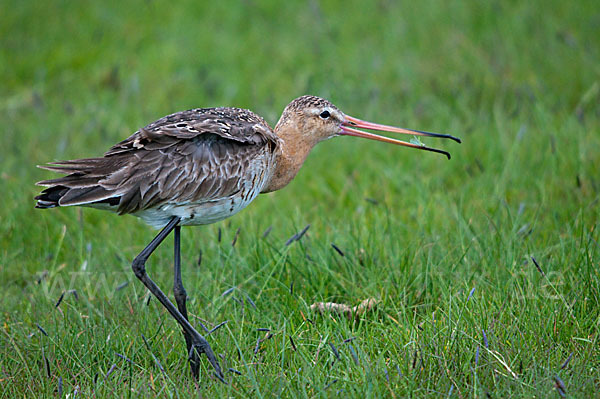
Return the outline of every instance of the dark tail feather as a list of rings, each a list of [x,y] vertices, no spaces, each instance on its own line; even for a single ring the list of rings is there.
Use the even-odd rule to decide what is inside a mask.
[[[45,189],[37,196],[35,198],[37,201],[35,208],[45,209],[52,208],[59,206],[59,202],[60,198],[66,194],[69,189],[63,186],[54,186]]]
[[[82,205],[94,206],[94,204],[107,204],[111,206],[118,206],[120,201],[120,196],[111,196],[111,193],[99,186],[75,188],[58,185],[46,188],[34,199],[38,200],[34,208],[47,209],[61,206]]]
[[[71,188],[62,196],[59,204],[62,206],[77,205],[90,205],[99,202],[109,201],[109,200],[113,199],[110,192],[102,187],[98,186],[93,187],[77,188]],[[118,198],[116,198],[117,202]]]
[[[107,204],[111,206],[119,205],[120,195],[116,194],[114,189],[106,189],[99,183],[126,164],[126,160],[116,157],[112,158],[93,158],[54,162],[49,165],[39,165],[40,168],[67,174],[67,176],[41,181],[35,184],[47,187],[35,198],[37,202],[35,208],[47,209],[61,206],[78,205],[94,206],[96,204]]]

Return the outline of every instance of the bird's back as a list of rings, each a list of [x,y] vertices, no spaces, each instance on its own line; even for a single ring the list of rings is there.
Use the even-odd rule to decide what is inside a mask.
[[[121,214],[131,213],[160,228],[173,216],[182,216],[182,224],[207,224],[223,219],[239,211],[255,198],[268,180],[280,141],[264,119],[250,111],[237,108],[203,108],[180,112],[166,116],[137,131],[133,135],[110,148],[102,157],[55,162],[42,168],[66,174],[64,177],[42,181],[37,185],[48,186],[37,198],[37,208],[49,208],[58,206],[81,205],[113,210]]]

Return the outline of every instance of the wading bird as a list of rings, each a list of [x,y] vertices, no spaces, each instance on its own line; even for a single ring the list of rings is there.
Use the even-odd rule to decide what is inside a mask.
[[[204,352],[220,380],[223,375],[219,364],[208,342],[189,322],[186,305],[186,292],[182,284],[180,258],[180,226],[210,224],[231,216],[247,206],[259,194],[281,189],[295,177],[313,147],[321,141],[341,135],[361,137],[440,153],[450,157],[448,152],[413,143],[401,141],[358,130],[365,129],[451,139],[460,143],[456,137],[371,123],[346,115],[327,100],[313,96],[302,96],[287,104],[274,130],[262,118],[249,110],[236,108],[202,108],[175,113],[162,118],[136,131],[133,135],[109,149],[103,157],[53,162],[41,168],[67,175],[63,177],[37,182],[46,188],[36,198],[38,208],[80,205],[138,216],[154,228],[163,228],[132,262],[133,272],[176,320],[182,328],[192,373],[197,378],[199,374],[199,356]],[[151,254],[173,230],[174,234],[174,289],[176,307],[146,273],[145,263]]]

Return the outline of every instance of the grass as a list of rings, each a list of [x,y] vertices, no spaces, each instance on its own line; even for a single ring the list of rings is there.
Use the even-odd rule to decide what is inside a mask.
[[[600,388],[600,235],[599,230],[600,166],[600,16],[594,1],[452,2],[429,0],[421,2],[234,2],[169,4],[160,2],[9,2],[4,4],[0,29],[0,118],[3,128],[0,161],[3,205],[0,209],[0,301],[3,319],[0,336],[0,396],[5,397],[405,397],[593,397]],[[349,114],[378,122],[456,134],[464,144],[434,143],[451,151],[454,159],[350,138],[332,140],[317,147],[294,182],[281,192],[264,195],[238,216],[215,225],[183,229],[184,278],[194,325],[212,327],[228,322],[208,337],[226,370],[227,386],[215,380],[205,359],[198,384],[190,378],[179,328],[133,276],[129,262],[156,233],[138,220],[85,209],[33,210],[34,182],[51,176],[33,166],[53,160],[97,155],[145,124],[168,113],[198,106],[232,105],[251,108],[274,124],[287,101],[307,92],[327,97]],[[330,300],[353,306],[370,297],[381,300],[376,310],[354,320],[311,312],[311,303]],[[172,281],[172,243],[169,239],[152,257],[147,268],[160,286],[169,291]],[[311,227],[302,239],[286,247],[285,241],[310,223]]]

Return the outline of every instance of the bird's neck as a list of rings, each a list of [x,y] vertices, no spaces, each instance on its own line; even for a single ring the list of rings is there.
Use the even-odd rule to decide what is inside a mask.
[[[312,148],[316,145],[318,141],[312,139],[312,136],[299,131],[298,127],[280,121],[274,130],[280,139],[280,145],[276,154],[275,167],[270,179],[265,188],[262,192],[269,192],[278,190],[286,186],[296,175],[306,159]]]

